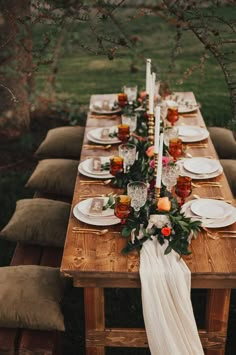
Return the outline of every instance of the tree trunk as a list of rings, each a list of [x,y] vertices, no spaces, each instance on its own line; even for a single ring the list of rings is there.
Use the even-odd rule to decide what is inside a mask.
[[[30,121],[29,104],[28,97],[29,93],[28,90],[32,82],[32,41],[30,27],[30,1],[26,0],[9,0],[0,2],[0,91],[0,138],[16,138],[29,129]]]

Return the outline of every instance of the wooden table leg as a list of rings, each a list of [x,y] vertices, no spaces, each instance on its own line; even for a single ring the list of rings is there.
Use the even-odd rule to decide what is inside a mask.
[[[98,331],[104,332],[105,328],[105,323],[104,300],[104,288],[84,288],[84,299],[85,321],[85,326],[86,348],[86,355],[105,355],[105,347],[99,341],[99,344],[96,344],[96,336],[95,336]]]
[[[225,345],[226,341],[229,312],[230,301],[231,289],[212,289],[208,291],[207,307],[206,312],[206,328],[208,340],[205,347],[205,354],[210,355],[225,355]]]

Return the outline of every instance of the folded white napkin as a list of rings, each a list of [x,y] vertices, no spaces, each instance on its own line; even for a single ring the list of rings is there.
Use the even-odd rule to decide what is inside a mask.
[[[149,240],[144,243],[141,251],[140,260],[140,272],[142,296],[143,313],[146,331],[150,350],[152,355],[204,355],[193,313],[190,296],[191,280],[191,273],[184,261],[180,259],[178,254],[173,251],[167,255],[163,255],[167,245],[161,246],[155,237],[153,241]]]

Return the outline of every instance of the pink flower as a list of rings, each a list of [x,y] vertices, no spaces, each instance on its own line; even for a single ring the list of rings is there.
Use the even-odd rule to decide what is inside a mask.
[[[149,166],[149,167],[154,169],[155,167],[155,162],[153,158],[151,161],[150,159]]]
[[[169,164],[170,160],[170,158],[166,156],[163,156],[162,161],[163,166],[165,166]]]
[[[154,145],[150,146],[146,151],[146,155],[150,158],[154,156]]]

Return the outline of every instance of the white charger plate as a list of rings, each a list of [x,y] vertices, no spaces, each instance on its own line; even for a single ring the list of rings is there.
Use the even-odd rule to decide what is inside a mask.
[[[114,106],[114,101],[108,101],[109,109],[110,110],[105,110],[103,107],[103,105],[104,101],[100,100],[98,100],[96,101],[90,105],[90,110],[95,113],[100,114],[104,114],[106,115],[113,114],[121,112],[121,109],[122,108],[118,107],[112,110],[113,104]]]
[[[191,210],[194,214],[199,216],[203,218],[216,219],[223,219],[230,215],[232,211],[232,206],[223,201],[211,199],[207,199],[203,198],[202,199],[196,200],[192,202],[191,206]]]
[[[177,165],[178,165],[180,169],[179,171],[179,175],[183,176],[187,176],[193,178],[191,179],[196,179],[200,180],[209,179],[219,176],[223,171],[221,164],[218,170],[212,173],[208,174],[196,174],[189,171],[184,168],[184,164],[185,160],[190,160],[194,158],[187,158],[185,159],[179,160],[177,161]]]
[[[98,176],[103,175],[107,175],[109,172],[109,170],[98,171],[94,171],[93,168],[93,158],[90,158],[83,161],[82,166],[83,166],[83,170],[89,173],[89,174],[98,175]],[[111,162],[110,161],[110,157],[98,157],[101,159],[101,163],[103,164]]]
[[[87,137],[90,141],[101,144],[114,144],[121,143],[121,142],[117,137],[105,139],[101,138],[101,133],[104,128],[104,127],[100,128],[97,128],[92,130],[87,133]],[[117,126],[113,126],[109,128],[109,129],[111,133],[115,131],[117,131]]]
[[[76,218],[82,222],[92,225],[98,226],[102,226],[115,225],[119,223],[120,223],[120,219],[115,216],[113,217],[102,217],[95,218],[97,217],[91,217],[87,216],[79,211],[78,207],[78,204],[74,206],[73,210],[73,214],[75,217]]]
[[[105,210],[101,211],[102,212],[98,214],[94,213],[91,213],[90,210],[91,204],[93,200],[93,198],[89,198],[80,202],[76,205],[79,212],[85,215],[86,216],[94,218],[95,216],[95,218],[114,217],[114,209],[109,208]],[[109,198],[107,197],[96,197],[96,199],[101,199],[104,201],[104,205],[107,203]]]
[[[210,174],[215,172],[219,170],[221,165],[220,164],[218,160],[201,157],[192,157],[194,158],[184,160],[183,167],[190,172],[196,174]]]
[[[197,110],[199,108],[199,104],[191,102],[190,101],[188,105],[187,105],[183,103],[179,103],[178,101],[178,110],[179,114],[190,113]]]
[[[179,137],[181,138],[183,142],[187,143],[188,142],[197,142],[205,139],[209,137],[209,132],[207,129],[195,126],[185,125],[187,126],[176,126],[176,128],[178,128],[179,133]]]
[[[202,225],[205,227],[210,228],[220,228],[228,226],[236,222],[236,208],[232,206],[231,205],[232,211],[232,213],[225,218],[217,219],[212,219],[202,218],[199,216],[194,215],[191,210],[191,204],[196,200],[192,201],[193,200],[189,201],[182,206],[181,211],[186,215],[184,216],[189,217],[193,220],[198,220],[202,221]]]
[[[85,176],[98,179],[108,179],[113,178],[115,177],[108,172],[106,172],[108,173],[103,175],[94,173],[89,173],[85,170],[84,170],[83,166],[84,162],[82,162],[78,165],[78,169],[79,173],[80,173]]]

